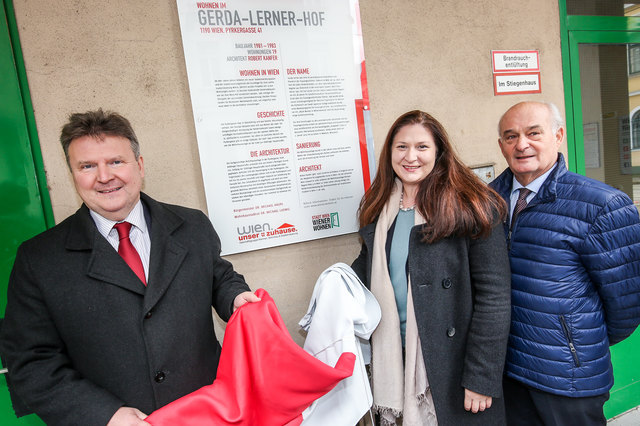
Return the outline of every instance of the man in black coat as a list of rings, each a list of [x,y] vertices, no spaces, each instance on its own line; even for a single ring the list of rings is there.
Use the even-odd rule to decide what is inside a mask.
[[[242,304],[259,300],[229,262],[220,257],[220,241],[208,218],[200,211],[158,202],[141,192],[144,168],[137,138],[128,120],[118,114],[99,110],[70,116],[60,138],[77,191],[84,203],[78,211],[53,228],[22,244],[18,251],[9,284],[7,309],[0,336],[0,352],[4,357],[15,394],[49,425],[143,425],[146,414],[214,380],[221,349],[214,332],[211,306],[225,320]],[[116,224],[130,222],[131,231],[123,233]]]

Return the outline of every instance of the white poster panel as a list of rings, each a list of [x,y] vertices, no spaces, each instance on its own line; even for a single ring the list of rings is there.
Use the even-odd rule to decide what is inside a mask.
[[[357,231],[356,211],[373,172],[373,164],[369,158],[373,151],[358,2],[354,0],[314,1],[302,0],[231,0],[224,2],[177,0],[188,77],[209,215],[222,241],[223,254],[237,253]]]

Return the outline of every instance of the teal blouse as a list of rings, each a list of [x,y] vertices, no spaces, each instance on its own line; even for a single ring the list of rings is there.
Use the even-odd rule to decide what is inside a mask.
[[[397,216],[392,238],[389,262],[389,272],[394,291],[397,309],[400,321],[400,329],[403,348],[405,344],[407,309],[407,302],[408,282],[406,266],[408,256],[410,232],[415,223],[414,210],[410,210],[406,211],[400,210]]]

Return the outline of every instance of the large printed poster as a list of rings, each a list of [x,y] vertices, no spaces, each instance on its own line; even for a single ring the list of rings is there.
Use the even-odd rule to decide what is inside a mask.
[[[356,0],[311,1],[303,0],[231,0],[224,2],[177,0],[188,77],[209,215],[222,241],[223,254],[230,254],[358,231],[356,214],[360,199],[370,182],[373,171],[373,146],[358,4]]]

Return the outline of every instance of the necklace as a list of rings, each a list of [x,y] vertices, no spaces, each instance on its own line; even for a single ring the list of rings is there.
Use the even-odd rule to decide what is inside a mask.
[[[399,206],[399,209],[402,211],[410,211],[414,209],[415,205],[415,204],[409,207],[403,207],[403,199],[404,191],[402,191],[401,194]]]

